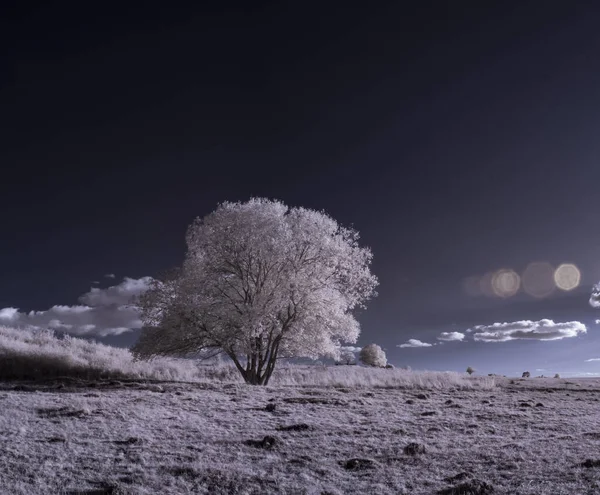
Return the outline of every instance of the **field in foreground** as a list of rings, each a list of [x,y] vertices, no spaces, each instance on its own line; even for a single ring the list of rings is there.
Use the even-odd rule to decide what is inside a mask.
[[[68,383],[30,386],[3,383],[0,393],[0,484],[3,493],[20,494],[54,493],[137,494],[173,493],[248,494],[290,493],[323,494],[433,494],[437,493],[578,494],[600,493],[600,384],[595,380],[531,380],[501,381],[495,389],[445,389],[361,388],[279,386],[264,388],[235,384],[197,384],[94,381],[74,387]]]

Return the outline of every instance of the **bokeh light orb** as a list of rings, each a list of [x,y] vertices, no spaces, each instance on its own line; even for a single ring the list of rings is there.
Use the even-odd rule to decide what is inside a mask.
[[[554,282],[558,288],[564,291],[571,291],[579,286],[581,279],[581,273],[576,265],[570,263],[566,263],[561,265],[554,271]]]
[[[488,272],[481,277],[479,281],[479,286],[481,293],[488,297],[495,297],[496,295],[493,288],[492,284],[494,273],[492,272]]]
[[[514,270],[508,269],[501,269],[494,273],[491,284],[494,294],[503,298],[514,296],[519,290],[521,283],[521,278]]]
[[[543,298],[548,296],[555,290],[556,286],[554,278],[554,267],[550,264],[546,262],[534,262],[529,264],[521,276],[523,288],[529,295],[538,298]]]

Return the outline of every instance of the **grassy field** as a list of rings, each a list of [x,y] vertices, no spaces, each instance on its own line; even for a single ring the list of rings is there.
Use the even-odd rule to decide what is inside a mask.
[[[600,423],[598,414],[600,391],[596,380],[551,380],[531,379],[527,381],[503,382],[493,389],[346,388],[285,386],[260,388],[237,384],[195,384],[124,382],[57,382],[43,386],[5,383],[0,395],[0,484],[4,493],[19,494],[56,493],[211,493],[385,494],[484,493],[570,495],[600,492]]]
[[[246,386],[228,365],[199,366],[191,361],[159,360],[148,363],[135,362],[127,351],[82,341],[0,328],[0,494],[180,494],[195,493],[218,494],[531,494],[564,495],[600,493],[600,379],[514,379],[467,376],[463,374],[374,369],[352,366],[281,366],[269,387]]]

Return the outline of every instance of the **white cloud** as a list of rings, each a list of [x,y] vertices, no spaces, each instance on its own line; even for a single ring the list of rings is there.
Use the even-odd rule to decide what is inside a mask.
[[[595,308],[600,308],[600,282],[593,287],[589,302],[590,305]]]
[[[495,323],[492,325],[481,325],[473,327],[473,337],[475,341],[490,342],[503,342],[522,339],[533,340],[559,340],[565,338],[575,337],[582,333],[587,333],[587,328],[583,323],[576,321],[557,323],[551,320],[545,319],[538,321],[534,321],[526,320],[507,323]]]
[[[452,331],[454,332],[442,332],[437,338],[438,340],[443,341],[463,341],[465,337],[465,334],[460,332]]]
[[[599,325],[600,325],[600,319],[599,319],[594,322]]]
[[[115,279],[116,277],[116,275],[112,273],[108,273],[103,276],[106,278]]]
[[[591,362],[600,361],[600,358],[593,358],[585,360],[585,362]]]
[[[397,346],[397,347],[404,348],[412,348],[427,347],[431,347],[432,345],[433,344],[426,343],[416,339],[410,339],[405,343]]]
[[[354,353],[359,352],[360,352],[362,348],[361,347],[351,346],[341,346],[340,349],[340,351],[349,351]]]
[[[119,306],[129,304],[133,298],[141,294],[146,291],[151,281],[151,277],[143,277],[139,279],[126,278],[119,284],[105,289],[95,288],[91,288],[90,291],[79,298],[80,302],[89,306],[106,306],[115,305]]]
[[[7,307],[7,308],[0,309],[0,321],[4,321],[9,322],[14,321],[19,318],[18,308]]]
[[[63,305],[56,305],[44,311],[31,311],[27,313],[21,313],[15,308],[6,308],[0,309],[0,323],[12,326],[25,326],[31,328],[49,328],[64,331],[72,335],[99,336],[116,335],[143,327],[137,309],[132,305],[134,298],[147,290],[152,280],[151,276],[138,279],[125,278],[120,284],[104,289],[93,288],[79,298],[80,305],[67,306]]]

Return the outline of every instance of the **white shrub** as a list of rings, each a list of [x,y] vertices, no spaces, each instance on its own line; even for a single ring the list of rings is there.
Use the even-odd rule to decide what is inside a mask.
[[[380,346],[376,344],[369,344],[362,349],[360,353],[360,360],[365,364],[369,366],[380,367],[386,367],[387,361],[386,354]]]

